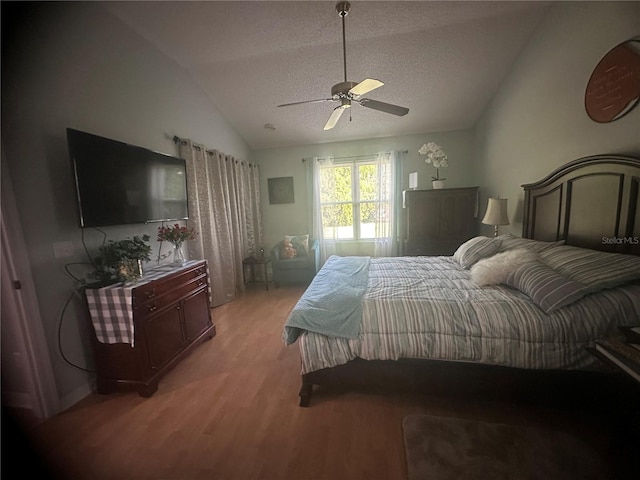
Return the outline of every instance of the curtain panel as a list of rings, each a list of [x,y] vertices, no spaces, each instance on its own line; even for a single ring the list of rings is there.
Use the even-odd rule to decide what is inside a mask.
[[[236,293],[244,290],[244,284],[242,260],[251,255],[259,254],[263,246],[263,234],[260,199],[259,167],[258,166],[183,139],[177,142],[179,156],[185,159],[187,168],[187,178],[189,209],[189,226],[195,228],[198,233],[197,239],[186,242],[189,258],[202,258],[208,261],[212,293],[212,306],[217,306],[235,299]]]

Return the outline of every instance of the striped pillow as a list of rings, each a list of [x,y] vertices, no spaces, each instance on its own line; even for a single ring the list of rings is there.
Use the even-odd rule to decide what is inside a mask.
[[[557,247],[540,253],[541,260],[560,273],[582,283],[589,285],[595,291],[614,287],[640,279],[640,257],[631,255],[603,252],[570,246]]]
[[[505,283],[528,295],[534,303],[546,313],[549,314],[582,298],[590,292],[589,286],[560,274],[544,263],[537,261],[523,264],[506,277]]]
[[[501,241],[497,239],[487,237],[479,236],[471,239],[461,245],[456,251],[453,256],[453,259],[465,269],[468,269],[481,259],[489,257],[497,253],[501,245]]]
[[[519,237],[511,233],[507,233],[496,237],[503,242],[502,243],[500,251],[505,251],[515,249],[525,248],[534,252],[541,252],[548,249],[566,244],[564,240],[554,241],[549,242]]]

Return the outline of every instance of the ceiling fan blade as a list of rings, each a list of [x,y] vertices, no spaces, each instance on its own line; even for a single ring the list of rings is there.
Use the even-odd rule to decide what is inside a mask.
[[[359,96],[363,95],[371,91],[384,85],[384,83],[378,80],[374,79],[365,79],[353,87],[349,91],[352,95]]]
[[[297,105],[311,103],[320,103],[324,102],[335,101],[332,97],[328,99],[324,99],[312,100],[297,102],[289,103],[285,104],[277,105],[277,107],[283,107]]]
[[[408,108],[386,103],[369,99],[361,99],[356,101],[365,107],[400,116],[404,116],[409,112]]]
[[[334,128],[334,127],[342,115],[344,111],[349,106],[342,105],[337,107],[333,110],[333,111],[330,117],[324,127],[324,130],[328,130]]]

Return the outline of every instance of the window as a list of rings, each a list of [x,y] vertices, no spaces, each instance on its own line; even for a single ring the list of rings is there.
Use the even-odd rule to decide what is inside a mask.
[[[392,166],[389,155],[383,155],[382,160],[372,157],[354,162],[327,162],[319,168],[319,195],[323,234],[323,239],[344,240],[371,240],[391,236],[391,223],[393,181]]]

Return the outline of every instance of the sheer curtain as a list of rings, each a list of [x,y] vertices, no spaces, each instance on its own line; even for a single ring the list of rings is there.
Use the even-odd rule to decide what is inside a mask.
[[[398,243],[397,228],[399,216],[397,210],[397,199],[399,192],[397,185],[396,179],[401,177],[398,173],[400,163],[397,158],[396,152],[381,152],[376,155],[375,161],[378,171],[378,183],[377,187],[380,204],[376,212],[375,224],[376,228],[374,243],[374,256],[379,257],[397,256],[398,252]]]
[[[178,154],[187,162],[187,179],[190,217],[188,223],[199,232],[197,238],[186,242],[189,258],[202,258],[208,261],[212,292],[212,306],[220,305],[234,299],[237,292],[244,290],[243,268],[242,261],[246,257],[260,252],[263,247],[263,234],[260,204],[260,192],[259,169],[257,165],[236,159],[215,150],[209,150],[188,140],[179,140],[178,145]]]
[[[318,239],[320,248],[320,264],[323,265],[327,258],[336,253],[336,238],[325,238],[322,222],[322,214],[320,202],[321,197],[320,192],[320,171],[323,166],[333,165],[333,161],[332,157],[314,157],[307,167],[309,172],[308,177],[310,185],[308,191],[312,192],[312,200],[309,204],[312,206],[311,217],[312,221],[311,230],[313,238]]]

